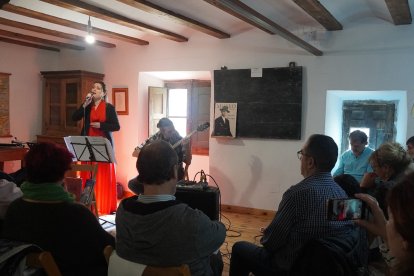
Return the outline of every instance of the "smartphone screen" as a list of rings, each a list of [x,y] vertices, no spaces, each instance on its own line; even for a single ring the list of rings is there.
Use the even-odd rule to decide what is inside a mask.
[[[365,203],[359,199],[355,198],[344,198],[340,199],[330,199],[328,202],[328,212],[327,216],[328,220],[337,221],[352,220],[359,219],[363,219],[365,216]]]

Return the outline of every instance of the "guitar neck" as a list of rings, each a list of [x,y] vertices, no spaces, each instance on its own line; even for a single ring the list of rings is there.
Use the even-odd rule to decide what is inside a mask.
[[[183,140],[185,140],[189,138],[195,133],[198,131],[196,130],[194,130],[191,132],[186,136],[175,143],[172,147],[174,149],[181,144]]]

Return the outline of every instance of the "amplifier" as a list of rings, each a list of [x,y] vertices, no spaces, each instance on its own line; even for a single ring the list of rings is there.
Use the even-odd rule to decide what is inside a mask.
[[[220,193],[218,188],[209,186],[205,189],[195,189],[183,188],[177,187],[175,196],[177,200],[187,204],[194,209],[198,209],[203,212],[212,220],[219,220],[219,213],[220,209],[219,202]]]

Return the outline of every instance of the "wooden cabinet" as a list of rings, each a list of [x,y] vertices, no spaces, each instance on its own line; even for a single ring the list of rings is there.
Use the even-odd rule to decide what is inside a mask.
[[[103,80],[104,75],[102,74],[78,70],[72,71],[42,71],[43,81],[43,114],[42,135],[38,135],[38,142],[47,141],[58,143],[63,143],[62,137],[72,135],[80,135],[83,121],[74,122],[71,118],[72,114],[81,104],[92,87],[94,82]]]

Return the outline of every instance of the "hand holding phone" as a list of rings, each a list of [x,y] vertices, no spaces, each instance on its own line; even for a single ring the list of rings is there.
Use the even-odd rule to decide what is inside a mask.
[[[341,198],[337,199],[330,199],[328,202],[328,206],[327,219],[333,221],[339,221],[352,220],[361,219],[365,218],[366,208],[366,203],[361,200],[357,198]]]

